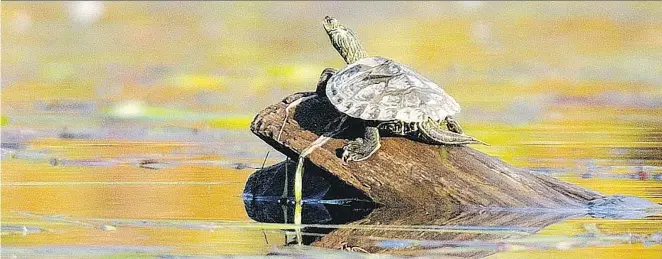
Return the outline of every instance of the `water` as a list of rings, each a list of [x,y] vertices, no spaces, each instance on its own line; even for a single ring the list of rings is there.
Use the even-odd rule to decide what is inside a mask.
[[[296,245],[297,226],[291,224],[293,208],[285,209],[288,219],[282,217],[283,209],[275,199],[259,208],[262,217],[256,215],[241,197],[247,178],[260,167],[269,148],[247,130],[207,130],[178,134],[180,141],[160,140],[160,133],[148,131],[139,141],[131,136],[121,139],[71,139],[43,132],[32,132],[39,137],[18,136],[19,129],[3,127],[3,135],[22,140],[3,146],[2,175],[2,227],[3,255],[15,255],[19,258],[48,256],[105,257],[134,255],[157,256],[240,254],[263,255],[270,253],[289,255],[315,254],[343,256],[339,249],[331,249],[343,239],[375,252],[407,251],[399,252],[437,256],[491,256],[495,258],[529,258],[534,255],[542,257],[573,257],[589,251],[592,258],[613,258],[615,251],[637,251],[622,257],[655,258],[661,253],[662,232],[660,215],[624,220],[595,218],[564,213],[506,212],[451,214],[441,211],[392,211],[387,208],[364,209],[343,205],[324,204],[304,206],[303,242],[327,248],[302,248]],[[643,151],[650,142],[597,143],[582,146],[575,142],[556,144],[537,144],[531,139],[548,138],[532,127],[515,133],[524,140],[507,144],[494,143],[491,147],[475,147],[498,157],[508,151],[506,161],[608,194],[635,195],[658,203],[662,202],[662,182],[659,162]],[[490,135],[516,134],[500,131],[473,131],[490,142]],[[272,150],[266,164],[276,164],[285,158]],[[232,146],[251,146],[250,150],[236,151]],[[572,150],[593,148],[593,155]],[[565,132],[546,130],[551,135],[563,135]],[[349,220],[345,215],[364,215]],[[594,132],[597,136],[609,132]],[[626,149],[616,153],[612,149]]]
[[[320,26],[324,15],[334,15],[357,30],[368,51],[400,61],[443,86],[463,107],[457,118],[467,133],[492,145],[471,147],[519,166],[610,195],[632,195],[662,204],[662,54],[661,5],[656,3],[433,3],[315,3],[311,2],[235,3],[64,3],[2,3],[1,227],[2,258],[29,258],[218,257],[222,255],[266,255],[334,257],[362,257],[361,250],[399,255],[413,254],[431,257],[546,258],[660,258],[662,253],[662,216],[657,214],[628,219],[598,218],[561,211],[553,213],[528,210],[455,213],[429,208],[419,211],[401,211],[333,197],[326,201],[314,200],[303,208],[303,225],[293,225],[293,208],[274,195],[259,204],[246,202],[242,193],[249,176],[260,168],[282,162],[286,158],[251,134],[248,125],[258,111],[296,91],[312,91],[323,68],[343,66]]]

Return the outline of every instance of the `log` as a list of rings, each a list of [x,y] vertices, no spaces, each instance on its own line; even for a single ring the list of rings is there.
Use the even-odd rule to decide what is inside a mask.
[[[653,208],[657,205],[646,200],[625,196],[614,196],[593,200],[586,209],[504,209],[482,208],[467,210],[446,210],[432,206],[410,208],[406,207],[376,207],[354,188],[315,166],[307,164],[303,179],[305,195],[302,202],[302,244],[307,245],[305,249],[300,246],[289,246],[278,248],[270,254],[298,257],[308,254],[312,256],[327,255],[344,255],[339,249],[345,244],[356,251],[404,256],[422,256],[428,258],[482,258],[509,248],[509,243],[524,244],[535,242],[536,246],[554,246],[562,244],[585,244],[587,236],[579,235],[579,240],[571,241],[564,236],[544,241],[534,238],[527,240],[529,236],[550,225],[573,218],[589,216],[601,218],[632,219],[655,215],[661,212],[639,210],[635,208]],[[243,194],[245,209],[250,218],[258,222],[273,223],[293,223],[295,206],[292,193],[294,173],[296,162],[289,160],[258,170],[248,178]],[[586,233],[596,240],[613,240],[609,236]],[[286,230],[285,238],[295,236],[295,230]],[[282,199],[284,187],[288,187],[287,198]],[[289,244],[298,244],[296,240],[285,241]]]
[[[325,253],[335,253],[343,243],[350,247],[357,247],[368,253],[380,253],[419,256],[423,255],[438,258],[481,258],[497,252],[497,247],[483,244],[497,244],[505,239],[512,240],[526,237],[549,225],[568,219],[587,215],[584,211],[537,211],[533,210],[521,211],[492,210],[448,211],[434,207],[396,208],[383,206],[378,208],[366,206],[361,196],[353,192],[342,182],[325,172],[311,166],[306,170],[303,180],[305,191],[313,195],[304,196],[302,213],[303,231],[302,244],[328,249]],[[247,214],[255,221],[269,223],[291,223],[294,216],[294,205],[289,202],[283,202],[282,195],[285,185],[289,188],[288,200],[292,201],[293,176],[296,163],[291,161],[286,161],[258,170],[248,179],[244,192],[244,202]],[[336,203],[337,199],[354,201],[340,204]],[[287,174],[288,184],[284,184]],[[291,255],[301,256],[300,252]],[[331,227],[322,227],[329,223]],[[334,227],[343,224],[342,228]],[[281,255],[289,255],[284,251]]]
[[[362,134],[362,128],[349,120],[347,129],[331,138],[328,142],[313,151],[306,158],[308,168],[314,167],[355,188],[361,193],[375,202],[388,207],[432,207],[442,210],[459,210],[481,208],[507,208],[584,209],[598,201],[608,199],[606,195],[544,175],[512,166],[497,158],[487,155],[468,146],[431,145],[400,137],[382,137],[381,148],[366,161],[344,163],[340,157],[343,145]],[[329,130],[341,115],[327,100],[308,91],[291,95],[259,112],[251,124],[251,131],[274,148],[296,161],[300,153]],[[645,206],[657,206],[657,204],[644,201]]]

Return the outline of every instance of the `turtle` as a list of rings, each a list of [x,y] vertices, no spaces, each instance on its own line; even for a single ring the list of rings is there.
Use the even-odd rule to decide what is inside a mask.
[[[452,116],[461,110],[456,100],[435,83],[414,71],[409,67],[387,58],[379,56],[368,56],[359,41],[354,31],[339,23],[337,19],[328,16],[324,18],[323,26],[335,48],[348,65],[340,70],[329,68],[324,69],[317,84],[316,94],[329,100],[337,110],[363,126],[365,130],[362,137],[349,141],[343,148],[342,161],[362,161],[368,158],[380,148],[380,133],[384,135],[402,136],[430,144],[457,145],[485,143],[463,133],[463,129]],[[442,128],[445,124],[447,131]]]

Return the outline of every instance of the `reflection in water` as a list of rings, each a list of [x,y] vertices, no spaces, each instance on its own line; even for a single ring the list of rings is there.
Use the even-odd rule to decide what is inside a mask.
[[[401,208],[381,207],[374,204],[359,191],[339,181],[329,174],[311,165],[304,175],[304,201],[302,213],[303,224],[285,230],[285,245],[302,244],[321,248],[361,253],[383,253],[397,255],[421,255],[469,258],[483,257],[502,251],[521,249],[555,249],[567,247],[580,247],[611,242],[626,242],[659,243],[660,235],[656,234],[624,237],[602,235],[594,224],[585,225],[586,233],[572,237],[559,237],[542,240],[531,235],[550,225],[574,218],[589,216],[596,218],[627,219],[643,218],[660,212],[643,210],[656,204],[635,197],[613,196],[593,201],[587,209],[567,209],[555,210],[528,208],[506,209],[481,209],[462,211],[446,211],[433,208]],[[294,215],[292,191],[295,162],[287,161],[256,171],[247,181],[243,196],[245,208],[249,217],[256,221],[266,223],[292,223]],[[302,255],[308,252],[330,252],[326,250],[315,250],[285,247],[274,253],[284,255]],[[283,192],[284,182],[288,183],[288,192]]]
[[[249,177],[244,188],[243,197],[246,204],[261,204],[271,202],[293,205],[293,198],[294,194],[293,189],[296,165],[293,161],[287,160],[280,163],[259,170]],[[371,200],[364,194],[360,191],[341,181],[334,176],[323,171],[311,164],[307,164],[305,168],[307,168],[303,180],[303,203],[310,206],[318,204],[335,205],[347,205],[351,204],[358,205],[368,208],[373,207]],[[286,182],[288,189],[284,190]],[[314,223],[324,223],[316,221]]]
[[[489,245],[489,241],[521,238],[532,234],[549,225],[577,216],[579,214],[563,213],[528,213],[500,211],[441,211],[430,208],[405,209],[379,208],[362,220],[349,224],[357,227],[337,229],[311,245],[329,248],[337,247],[341,244],[346,242],[349,246],[360,247],[372,253],[382,253],[416,255],[429,254],[464,257],[482,257],[497,252],[500,248],[493,245]]]
[[[365,196],[313,166],[309,166],[304,176],[304,204],[302,212],[304,238],[301,243],[325,248],[376,253],[394,253],[419,254],[423,251],[438,248],[457,247],[457,241],[476,240],[492,240],[522,237],[531,234],[548,225],[573,217],[583,215],[583,212],[565,213],[550,213],[491,211],[456,212],[436,210],[432,208],[375,208]],[[286,174],[289,189],[293,188],[291,181],[295,166],[293,162],[285,161],[278,164],[259,170],[250,177],[244,190],[244,205],[250,218],[260,222],[271,223],[292,223],[293,207],[291,203],[291,195],[282,196]],[[453,252],[452,255],[466,257],[484,256],[495,252],[494,247],[466,252]],[[348,195],[342,198],[338,194]],[[334,224],[325,226],[319,224]]]
[[[311,246],[295,246],[296,241],[287,241],[288,246],[276,248],[272,254],[293,256],[312,255],[339,255],[333,250],[342,250],[360,253],[376,253],[403,256],[425,256],[435,258],[480,258],[502,252],[536,250],[559,250],[580,249],[586,247],[614,246],[620,244],[641,244],[646,247],[662,244],[662,231],[649,234],[641,233],[610,234],[602,232],[595,223],[587,223],[583,225],[583,232],[572,235],[537,235],[536,233],[551,225],[581,217],[581,213],[573,213],[493,211],[458,211],[452,212],[429,209],[397,209],[382,207],[376,209],[364,218],[344,225],[303,225],[304,244]],[[295,237],[290,231],[285,231],[286,241]]]
[[[361,219],[370,213],[376,205],[368,198],[357,190],[315,167],[308,164],[303,179],[303,193],[301,217],[301,222],[308,225],[325,224],[343,224]],[[248,179],[243,194],[244,205],[248,216],[255,221],[267,223],[294,223],[295,212],[294,193],[294,176],[297,163],[287,160],[277,164],[257,171]],[[304,231],[309,234],[297,236],[302,240],[291,241],[296,243],[309,244],[319,239],[319,234],[325,234],[333,229],[328,228],[306,227],[302,229],[297,227],[296,231]],[[286,192],[284,189],[286,182],[287,186]]]

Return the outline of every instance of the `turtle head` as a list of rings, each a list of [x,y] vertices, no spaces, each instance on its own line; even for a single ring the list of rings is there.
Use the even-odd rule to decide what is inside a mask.
[[[354,63],[362,58],[367,57],[365,50],[364,50],[354,32],[338,22],[338,20],[330,16],[326,16],[323,23],[324,28],[328,35],[333,45],[346,62],[348,64]]]
[[[343,25],[338,22],[338,20],[332,17],[328,16],[327,15],[324,19],[323,26],[327,33],[332,33],[332,31],[339,30],[346,30],[346,29]]]

